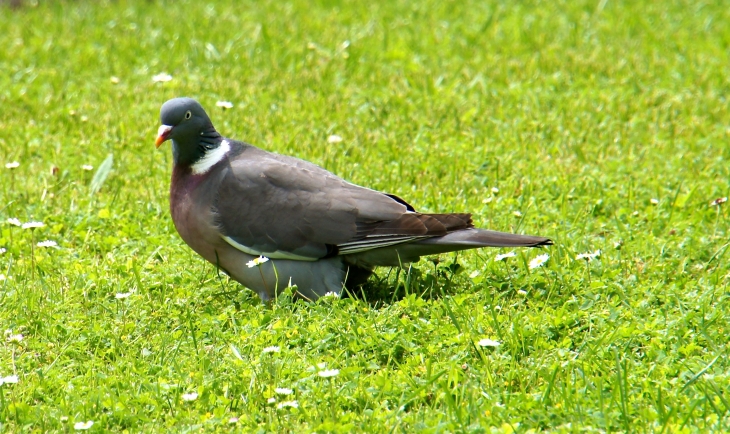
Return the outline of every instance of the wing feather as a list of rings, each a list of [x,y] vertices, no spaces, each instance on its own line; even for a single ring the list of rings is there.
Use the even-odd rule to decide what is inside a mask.
[[[234,247],[249,254],[260,254],[274,258],[305,260],[314,260],[337,254],[346,255],[442,235],[454,230],[472,227],[470,214],[420,214],[399,197],[385,194],[349,183],[316,165],[295,158],[269,153],[249,145],[242,145],[242,150],[229,158],[227,167],[223,170],[214,203],[217,222],[223,238]]]

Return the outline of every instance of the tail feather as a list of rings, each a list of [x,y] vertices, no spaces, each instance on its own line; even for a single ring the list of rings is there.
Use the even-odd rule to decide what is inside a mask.
[[[347,255],[347,262],[367,267],[378,266],[396,266],[411,262],[416,262],[423,256],[484,247],[535,247],[553,245],[552,239],[535,236],[513,234],[474,228],[451,232],[445,235],[397,245],[375,249],[352,255]]]
[[[472,228],[470,229],[452,232],[440,237],[426,239],[413,243],[416,245],[426,245],[453,246],[455,251],[464,248],[493,247],[534,247],[554,244],[549,238],[535,236],[514,234],[489,230]]]

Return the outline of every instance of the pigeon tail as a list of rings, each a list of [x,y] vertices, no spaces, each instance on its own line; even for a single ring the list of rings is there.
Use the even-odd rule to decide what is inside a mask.
[[[455,250],[467,248],[494,247],[536,247],[550,245],[554,243],[548,238],[536,236],[514,234],[475,228],[471,228],[465,230],[455,231],[441,237],[431,238],[420,241],[413,244],[434,246],[451,247]],[[451,251],[446,249],[444,252]]]
[[[537,247],[550,245],[554,244],[549,238],[534,236],[513,234],[474,228],[451,232],[442,236],[423,239],[415,242],[376,249],[345,257],[347,262],[362,267],[385,266],[397,266],[418,261],[421,256],[431,255],[476,248],[487,247]]]

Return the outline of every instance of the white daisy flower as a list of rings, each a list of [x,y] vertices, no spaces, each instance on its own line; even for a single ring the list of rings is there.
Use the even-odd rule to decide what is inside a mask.
[[[4,248],[0,248],[0,254],[4,254],[7,250]]]
[[[186,393],[181,395],[182,400],[185,401],[189,402],[194,401],[198,398],[198,393],[194,392],[189,392],[191,393]]]
[[[498,194],[500,190],[496,187],[492,187],[491,190],[492,193],[494,194]]]
[[[74,425],[74,429],[77,430],[86,430],[90,429],[93,426],[94,422],[90,420],[86,422],[76,422]]]
[[[91,171],[95,168],[91,165],[82,165],[81,168],[86,171]]]
[[[331,292],[326,292],[323,296],[323,297],[327,297],[340,298],[340,294],[336,293],[337,292],[329,291]]]
[[[514,216],[520,218],[518,217],[522,217],[522,213],[518,210],[514,211],[513,214]]]
[[[135,291],[129,291],[131,292],[116,293],[115,296],[116,299],[124,299],[130,297],[133,293]]]
[[[292,408],[298,408],[299,406],[298,402],[296,401],[284,401],[286,402],[282,402],[277,405],[277,408],[280,409],[287,407]]]
[[[7,279],[7,278],[4,274],[0,274],[0,281],[3,281]]]
[[[236,424],[239,420],[239,418],[237,417],[230,417],[228,421],[229,424]]]
[[[650,201],[651,204],[653,205],[657,205],[659,204],[659,200],[655,198],[651,198]]]
[[[6,338],[8,342],[21,343],[24,338],[25,337],[21,334],[11,334]]]
[[[270,404],[272,404],[276,402],[276,398],[275,397],[271,397],[267,399],[267,403]]]
[[[218,101],[217,103],[216,101],[216,106],[219,107],[226,109],[229,109],[233,107],[233,106],[232,102],[226,101]]]
[[[293,392],[293,390],[288,388],[275,388],[275,393],[283,395],[291,395]]]
[[[270,260],[269,259],[269,258],[263,256],[259,256],[259,257],[247,262],[248,263],[246,265],[250,268],[256,267]]]
[[[5,167],[8,169],[14,169],[18,167],[19,167],[20,163],[16,161],[13,161],[13,162],[5,164]]]
[[[152,77],[153,82],[167,82],[171,81],[173,77],[170,75],[166,73],[161,73]]]
[[[600,249],[593,252],[589,252],[580,254],[577,255],[575,259],[578,260],[585,259],[583,260],[591,261],[601,256],[601,251]]]
[[[38,248],[39,247],[49,248],[52,247],[58,247],[57,243],[55,241],[49,240],[47,240],[37,243]]]
[[[110,77],[111,84],[116,84],[120,83],[120,79],[118,77],[114,76]]]
[[[327,142],[332,144],[337,143],[339,143],[343,141],[343,139],[341,136],[337,135],[331,135],[327,138]]]
[[[16,384],[20,381],[17,375],[8,375],[10,376],[0,377],[0,385],[7,384]]]
[[[497,341],[486,338],[485,339],[481,339],[477,344],[481,347],[497,347],[501,345],[501,343]]]
[[[8,218],[7,221],[9,224],[20,227],[22,226],[22,224],[20,220],[16,218]]]
[[[46,225],[42,222],[32,221],[30,221],[21,225],[22,229],[34,229],[43,227]]]
[[[339,369],[326,369],[328,370],[323,370],[318,372],[318,376],[325,378],[333,377],[339,375]]]
[[[516,255],[517,254],[513,251],[503,254],[499,254],[495,256],[494,261],[502,261],[508,258],[515,257]]]
[[[529,269],[533,269],[538,268],[542,266],[547,262],[549,258],[549,254],[543,254],[537,256],[530,261],[529,265]]]
[[[270,347],[266,347],[261,351],[264,353],[276,353],[280,352],[280,347],[278,346],[268,346]]]

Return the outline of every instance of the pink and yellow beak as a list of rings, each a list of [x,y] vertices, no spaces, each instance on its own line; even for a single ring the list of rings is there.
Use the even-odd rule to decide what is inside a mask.
[[[168,140],[173,127],[168,125],[161,125],[158,130],[158,134],[155,143],[156,148],[159,148],[162,143]]]

